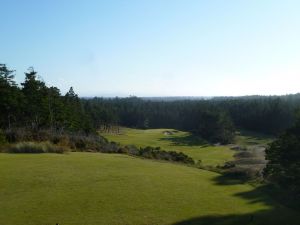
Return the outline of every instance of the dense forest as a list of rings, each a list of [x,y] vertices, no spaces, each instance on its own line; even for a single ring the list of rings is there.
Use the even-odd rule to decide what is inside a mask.
[[[67,93],[63,95],[57,87],[48,87],[39,77],[37,72],[31,67],[25,74],[25,81],[18,85],[15,80],[15,71],[10,69],[4,64],[0,64],[0,127],[6,139],[11,142],[18,141],[17,135],[29,133],[33,136],[42,130],[59,135],[79,133],[87,136],[92,134],[96,135],[96,131],[100,129],[110,132],[116,132],[119,126],[135,127],[144,129],[149,128],[173,128],[191,132],[210,142],[224,144],[231,143],[237,129],[245,129],[280,136],[277,140],[270,145],[266,152],[269,162],[265,171],[265,179],[281,187],[288,188],[300,198],[300,189],[299,176],[300,172],[299,135],[300,119],[296,116],[300,105],[300,94],[281,96],[267,96],[229,97],[189,100],[162,100],[144,99],[135,97],[123,98],[88,98],[80,99],[71,87]],[[139,152],[135,149],[128,150],[137,155],[144,154],[151,157],[168,158],[172,157],[176,160],[187,161],[191,160],[184,156],[173,153],[169,155],[156,149],[147,149]],[[81,139],[78,145],[88,148],[104,148],[95,145],[90,138]],[[0,135],[0,141],[4,137]],[[99,139],[100,144],[104,141]]]
[[[145,100],[137,97],[105,99],[103,98],[83,99],[82,101],[89,116],[96,126],[118,124],[124,126],[142,128],[172,128],[191,131],[213,142],[227,143],[232,141],[235,129],[245,129],[273,135],[278,135],[294,123],[296,110],[300,107],[300,94],[295,95],[279,96],[271,96],[267,97],[263,96],[242,97],[230,98],[214,98],[206,100],[187,100],[161,101]]]
[[[88,133],[101,129],[111,130],[119,125],[123,126],[141,128],[174,128],[192,132],[212,142],[228,143],[232,141],[235,129],[246,129],[274,135],[278,135],[294,123],[296,110],[300,107],[300,95],[272,96],[231,97],[215,98],[203,100],[190,100],[158,101],[134,97],[124,98],[102,98],[80,99],[72,88],[63,96],[57,87],[47,87],[45,83],[38,78],[38,74],[33,68],[29,68],[25,75],[25,80],[19,85],[15,82],[14,72],[1,63],[0,70],[0,82],[1,87],[0,104],[1,113],[0,126],[4,129],[20,128],[37,129],[49,129],[57,131],[80,131]]]

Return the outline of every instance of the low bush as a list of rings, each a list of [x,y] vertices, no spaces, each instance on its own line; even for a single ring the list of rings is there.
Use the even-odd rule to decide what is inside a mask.
[[[9,143],[14,143],[19,142],[30,141],[34,139],[31,136],[31,132],[28,132],[26,129],[20,128],[16,129],[11,129],[4,131],[6,138]]]
[[[223,169],[227,169],[234,168],[236,166],[234,162],[230,161],[226,162],[225,161],[224,165],[220,166],[218,166],[218,168]]]
[[[109,142],[111,143],[105,143],[107,144],[103,145],[102,146],[99,150],[99,152],[108,153],[126,153],[126,150],[124,148],[120,147],[120,145],[114,142]]]
[[[177,162],[188,164],[195,164],[192,158],[180,152],[160,150],[160,147],[149,147],[139,149],[133,145],[125,146],[121,146],[117,143],[113,142],[109,142],[101,136],[96,134],[91,134],[87,135],[82,133],[61,133],[48,130],[38,130],[38,131],[22,129],[18,129],[10,130],[5,132],[5,136],[11,144],[5,151],[12,153],[64,153],[66,148],[76,151],[88,151],[108,153],[115,153],[131,155],[149,159],[153,159]]]
[[[233,156],[236,158],[251,158],[255,157],[254,153],[249,151],[241,151],[237,153]]]
[[[194,160],[183,153],[180,152],[170,151],[161,150],[160,147],[151,147],[149,146],[144,148],[140,148],[140,149],[133,145],[124,146],[124,147],[114,142],[110,142],[105,145],[101,148],[100,152],[109,153],[114,153],[125,154],[138,157],[150,159],[161,160],[167,161],[178,162],[188,164],[194,164]]]
[[[24,142],[42,142],[49,141],[54,144],[65,145],[70,146],[71,144],[74,148],[85,149],[88,145],[92,145],[96,143],[107,143],[108,141],[103,137],[96,134],[90,134],[88,135],[84,133],[80,132],[63,132],[55,130],[45,129],[41,129],[37,130],[22,128],[13,128],[15,129],[5,130],[4,135],[9,143]]]
[[[133,155],[135,156],[139,155],[139,150],[136,146],[132,145],[128,145],[130,146],[126,146],[123,148],[124,152],[125,153],[129,155]]]
[[[231,178],[243,180],[256,180],[260,178],[261,178],[261,168],[258,168],[250,166],[237,166],[233,167],[225,170],[224,169],[222,173],[226,176],[230,177]]]
[[[187,164],[194,164],[194,160],[190,157],[181,152],[169,151],[160,150],[160,148],[158,147],[156,148],[148,146],[149,147],[143,148],[139,148],[141,149],[137,152],[138,154],[138,156],[145,158],[163,160],[177,162],[179,162]]]
[[[7,152],[12,153],[62,153],[66,152],[66,148],[59,146],[54,145],[48,142],[37,143],[33,142],[19,142],[21,143],[14,144],[10,146],[7,148]]]

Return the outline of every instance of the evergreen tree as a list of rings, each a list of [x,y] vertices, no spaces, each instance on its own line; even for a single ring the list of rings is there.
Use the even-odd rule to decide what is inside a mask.
[[[25,123],[33,129],[37,129],[41,126],[49,124],[47,120],[48,113],[47,90],[45,83],[37,78],[37,73],[31,66],[25,74],[25,80],[22,84],[22,93],[24,94],[25,100],[24,115],[25,113]]]
[[[4,127],[11,128],[13,122],[15,122],[19,116],[20,111],[19,108],[21,104],[21,94],[14,80],[14,73],[15,71],[8,69],[5,64],[0,64],[0,123],[1,127]]]
[[[296,200],[300,200],[300,119],[298,119],[296,123],[293,127],[289,129],[276,140],[270,144],[266,151],[266,159],[269,161],[264,171],[265,177],[271,182],[278,185],[286,191],[293,194],[293,195]]]
[[[65,119],[65,108],[63,100],[63,98],[60,93],[60,91],[58,88],[54,87],[49,87],[51,88],[47,88],[48,96],[47,94],[48,110],[49,114],[48,115],[49,127],[50,125],[51,130],[63,128],[63,123]]]
[[[65,118],[65,122],[66,128],[73,131],[78,130],[85,130],[85,131],[89,130],[90,125],[89,123],[88,116],[84,113],[84,109],[78,96],[74,91],[73,87],[70,87],[69,91],[65,94],[64,98]]]

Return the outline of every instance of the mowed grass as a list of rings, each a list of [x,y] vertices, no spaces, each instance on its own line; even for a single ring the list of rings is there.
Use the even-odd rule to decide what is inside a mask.
[[[61,225],[140,225],[203,224],[235,224],[297,224],[299,217],[296,213],[274,202],[251,186],[244,184],[220,184],[220,175],[215,173],[186,166],[140,159],[124,155],[93,153],[47,154],[7,154],[1,153],[0,161],[0,224],[7,225],[53,225],[57,223]],[[254,215],[254,222],[249,222]],[[191,221],[185,224],[180,221]]]
[[[212,166],[222,165],[226,162],[232,160],[235,153],[235,151],[231,150],[229,146],[217,146],[209,145],[198,138],[194,136],[188,132],[184,132],[171,129],[149,129],[145,130],[137,129],[125,128],[121,128],[120,134],[108,133],[102,133],[100,134],[108,139],[108,140],[117,142],[123,145],[130,145],[132,144],[138,147],[145,147],[147,146],[160,147],[164,150],[171,150],[185,153],[196,161],[201,160],[203,165],[207,165]],[[164,134],[167,131],[173,134],[169,135]]]

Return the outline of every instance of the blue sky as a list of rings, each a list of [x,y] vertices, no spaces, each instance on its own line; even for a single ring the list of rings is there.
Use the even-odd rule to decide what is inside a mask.
[[[30,65],[34,67],[47,84],[58,86],[64,93],[71,85],[80,96],[204,96],[268,94],[283,94],[300,92],[300,1],[296,0],[164,0],[112,0],[108,1],[94,0],[77,1],[57,0],[0,0],[1,10],[0,61],[17,70],[17,80],[22,81],[26,70]]]

